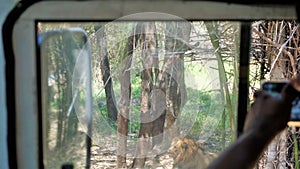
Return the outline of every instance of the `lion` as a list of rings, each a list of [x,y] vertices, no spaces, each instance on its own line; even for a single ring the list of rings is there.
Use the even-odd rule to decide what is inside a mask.
[[[181,139],[174,139],[171,146],[168,151],[170,155],[173,159],[173,168],[176,169],[203,169],[207,168],[211,161],[217,157],[217,155],[213,153],[208,152],[201,144],[194,140],[185,137]]]

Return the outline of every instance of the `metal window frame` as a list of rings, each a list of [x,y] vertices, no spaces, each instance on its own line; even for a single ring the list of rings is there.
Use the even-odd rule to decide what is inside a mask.
[[[15,168],[34,169],[43,168],[41,130],[38,129],[41,124],[41,118],[39,114],[41,110],[39,96],[39,77],[36,56],[37,51],[36,32],[36,22],[45,20],[58,21],[74,21],[93,20],[97,21],[106,20],[113,20],[128,15],[141,12],[159,12],[166,13],[178,16],[188,20],[233,20],[249,22],[253,20],[264,19],[296,19],[296,9],[294,5],[272,4],[264,5],[255,1],[250,5],[221,2],[193,1],[176,0],[162,1],[148,1],[144,0],[138,1],[131,0],[125,1],[120,0],[112,1],[103,0],[91,1],[52,1],[26,0],[18,3],[8,16],[3,26],[3,36],[6,67],[6,82],[8,118],[8,134],[9,162],[10,168]],[[148,18],[138,18],[132,17],[132,20],[159,19],[152,16]],[[239,103],[239,111],[246,111],[246,107]],[[239,96],[246,95],[248,91],[244,90],[240,92]],[[242,69],[242,62],[240,70],[247,68],[247,65]],[[248,85],[248,81],[241,86]],[[241,73],[239,77],[245,77]],[[239,119],[244,117],[243,115],[238,117]],[[239,124],[244,120],[238,120]],[[168,18],[158,18],[163,20]],[[246,51],[246,57],[242,57],[247,60]],[[239,125],[239,131],[241,130]]]

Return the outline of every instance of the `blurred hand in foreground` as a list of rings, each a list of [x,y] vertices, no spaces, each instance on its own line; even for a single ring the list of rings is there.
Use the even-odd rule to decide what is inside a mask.
[[[245,124],[244,133],[229,147],[222,153],[220,155],[213,163],[209,165],[208,169],[249,169],[253,167],[260,155],[268,144],[269,144],[276,135],[286,127],[289,120],[293,101],[299,95],[300,87],[300,76],[298,75],[285,85],[281,93],[281,98],[275,98],[266,92],[264,91],[259,91],[254,94],[255,100],[251,107],[251,111],[248,113]]]
[[[251,109],[247,116],[245,123],[244,132],[251,130],[256,130],[262,132],[267,136],[270,134],[270,136],[275,135],[286,127],[288,122],[290,119],[290,114],[293,100],[300,94],[300,74],[290,80],[290,82],[285,85],[281,93],[281,98],[275,98],[273,97],[265,91],[259,90],[254,95],[255,102],[251,105]]]

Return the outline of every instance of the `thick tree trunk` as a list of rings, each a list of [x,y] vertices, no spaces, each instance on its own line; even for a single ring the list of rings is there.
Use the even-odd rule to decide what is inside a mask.
[[[163,134],[165,121],[165,117],[166,111],[165,112],[166,102],[166,84],[165,73],[164,73],[158,69],[159,64],[158,63],[158,55],[155,55],[157,56],[153,58],[154,64],[154,73],[155,79],[154,86],[152,92],[152,111],[151,109],[154,118],[152,131],[153,143],[153,147],[156,145],[160,144],[163,140]],[[157,42],[156,45],[157,47]]]
[[[142,32],[140,39],[143,69],[141,73],[142,87],[141,96],[141,119],[139,136],[137,146],[135,158],[133,162],[133,168],[143,168],[145,163],[148,152],[151,150],[151,141],[153,122],[152,113],[150,108],[152,103],[151,99],[151,95],[153,86],[153,70],[154,58],[157,57],[156,46],[156,34],[155,36],[156,31],[154,22],[145,22],[140,25]]]
[[[122,62],[120,70],[119,77],[121,89],[121,98],[118,105],[119,110],[118,114],[117,123],[118,138],[117,149],[117,168],[127,168],[126,163],[126,151],[127,145],[128,125],[128,121],[130,105],[131,93],[130,73],[130,69],[132,61],[133,53],[133,46],[135,39],[135,34],[133,30],[132,36],[129,37],[127,42],[127,46]]]
[[[136,152],[134,161],[133,162],[133,168],[143,168],[146,160],[147,154],[149,151],[151,147],[151,143],[150,141],[151,137],[152,125],[152,118],[150,112],[150,94],[152,87],[152,81],[151,83],[152,77],[152,73],[151,69],[144,69],[142,72],[142,83],[141,104],[141,115],[140,120],[141,118],[139,137],[138,139]]]
[[[187,49],[187,45],[186,45],[189,41],[190,37],[191,25],[183,22],[170,22],[172,23],[167,23],[166,28],[167,32],[170,32],[166,36],[166,44],[165,42],[166,54],[164,64],[167,69],[166,71],[167,73],[166,82],[167,80],[166,97],[166,115],[165,128],[166,126],[165,135],[165,141],[169,144],[174,137],[179,136],[179,125],[180,121],[177,119],[180,115],[180,111],[181,111],[186,101],[186,90],[184,78],[184,53]]]
[[[107,46],[106,38],[104,29],[102,28],[104,27],[98,26],[100,27],[95,27],[95,29],[97,36],[97,43],[99,44],[100,60],[100,67],[102,75],[102,79],[105,91],[106,97],[106,101],[108,113],[108,118],[114,121],[116,121],[118,112],[117,108],[115,104],[115,98],[114,94],[113,85],[110,72],[110,65],[108,57]]]

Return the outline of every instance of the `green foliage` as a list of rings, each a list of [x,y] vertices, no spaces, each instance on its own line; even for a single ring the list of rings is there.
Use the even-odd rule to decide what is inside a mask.
[[[132,98],[135,99],[139,99],[141,96],[141,80],[140,76],[134,76],[136,77],[132,78],[131,83],[132,91],[131,95],[132,93]]]
[[[187,93],[189,101],[186,106],[193,105],[199,105],[197,114],[196,119],[192,128],[189,134],[190,134],[191,137],[194,137],[199,136],[199,130],[201,130],[203,125],[203,121],[206,120],[209,115],[209,111],[211,103],[211,96],[209,92],[203,92],[196,89],[188,88],[187,89]],[[186,112],[188,113],[183,113],[188,116],[190,114],[194,112]],[[184,116],[180,117],[184,120],[185,118]],[[196,111],[194,110],[189,110],[192,111]]]
[[[295,165],[296,169],[299,169],[299,158],[297,157],[299,157],[298,142],[296,134],[294,132],[293,137],[294,147],[294,151]]]
[[[108,115],[107,106],[102,104],[98,104],[97,106],[94,106],[93,119],[93,128],[94,134],[102,136],[108,135],[115,134],[117,129],[117,123],[109,118]]]
[[[132,134],[136,134],[133,136],[138,137],[140,129],[140,122],[136,121],[129,121],[128,125],[129,129],[129,133]]]

